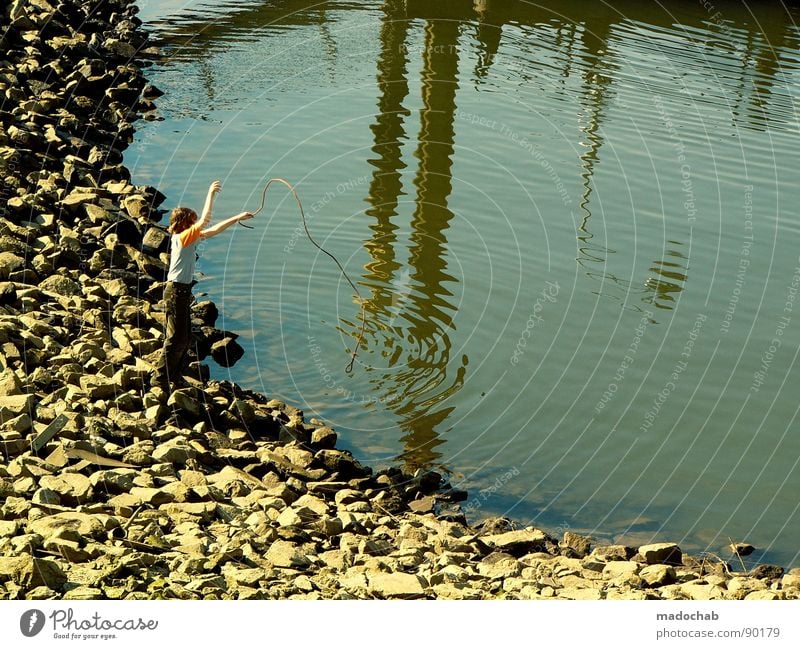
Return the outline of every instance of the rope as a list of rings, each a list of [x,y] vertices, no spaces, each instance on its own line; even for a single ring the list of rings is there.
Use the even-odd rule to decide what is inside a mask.
[[[342,265],[336,257],[317,243],[310,233],[302,204],[298,195],[293,185],[283,178],[272,178],[266,184],[261,195],[261,203],[257,210],[253,212],[253,217],[261,212],[265,205],[266,194],[270,186],[274,183],[281,183],[289,189],[297,202],[302,219],[303,226],[306,234],[311,243],[318,249],[333,260],[336,264],[344,277],[355,292],[359,299],[361,306],[361,328],[353,351],[350,360],[345,368],[345,373],[351,373],[353,369],[353,365],[364,336],[366,325],[365,303],[358,288],[350,278]],[[240,226],[253,230],[253,226],[239,222]]]

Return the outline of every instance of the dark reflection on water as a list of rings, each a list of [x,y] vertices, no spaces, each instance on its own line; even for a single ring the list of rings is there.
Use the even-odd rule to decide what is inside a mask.
[[[415,208],[410,223],[408,262],[399,262],[394,249],[399,234],[392,222],[402,190],[400,144],[405,137],[403,100],[408,93],[405,59],[408,19],[402,15],[400,2],[387,2],[381,32],[381,54],[378,61],[378,81],[381,92],[377,122],[371,127],[376,140],[372,150],[381,157],[370,162],[375,168],[368,198],[372,206],[367,212],[376,221],[371,227],[376,236],[365,244],[373,259],[365,267],[364,284],[370,288],[371,298],[366,304],[374,322],[383,330],[370,338],[388,362],[385,369],[372,368],[371,381],[386,403],[397,415],[405,451],[400,458],[411,468],[433,465],[441,455],[435,449],[441,442],[437,429],[454,409],[442,403],[462,386],[468,360],[466,355],[448,378],[451,347],[450,333],[454,308],[450,287],[457,279],[447,272],[446,232],[454,215],[446,206],[452,189],[451,167],[454,148],[455,97],[457,92],[459,23],[452,21],[426,19],[421,82],[423,103],[415,158],[419,164],[413,182],[416,188]]]

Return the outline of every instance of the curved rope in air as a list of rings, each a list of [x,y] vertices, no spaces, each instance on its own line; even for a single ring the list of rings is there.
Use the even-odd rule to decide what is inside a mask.
[[[366,325],[365,303],[358,288],[350,278],[340,262],[334,255],[326,250],[320,245],[315,240],[310,233],[302,204],[296,191],[293,185],[283,178],[272,178],[266,184],[261,194],[261,203],[257,210],[253,211],[253,217],[262,211],[265,205],[266,194],[270,186],[274,183],[281,183],[289,189],[297,202],[301,216],[304,229],[307,236],[311,243],[318,249],[333,260],[336,264],[344,277],[355,292],[361,305],[361,328],[353,351],[350,360],[345,368],[345,373],[351,373],[353,368],[356,357],[364,336]],[[242,227],[253,229],[253,226],[239,222]]]

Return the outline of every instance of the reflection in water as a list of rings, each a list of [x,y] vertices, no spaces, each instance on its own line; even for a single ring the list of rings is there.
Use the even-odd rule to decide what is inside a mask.
[[[688,258],[680,250],[672,249],[665,252],[668,259],[654,261],[649,271],[656,274],[647,278],[645,283],[646,293],[642,300],[660,309],[670,310],[674,308],[675,297],[672,296],[681,291],[687,278],[686,274]],[[684,245],[677,241],[669,241],[670,244],[681,246]]]
[[[457,390],[463,382],[467,360],[464,356],[453,378],[447,378],[451,344],[448,331],[453,327],[451,293],[446,284],[458,281],[446,272],[445,232],[454,214],[446,206],[452,188],[451,168],[454,149],[454,127],[458,64],[458,23],[444,20],[426,21],[422,77],[422,106],[416,159],[420,162],[414,181],[417,191],[410,236],[408,268],[398,273],[401,266],[396,258],[397,228],[392,222],[402,193],[400,140],[404,139],[403,118],[409,114],[401,105],[408,93],[404,47],[408,21],[399,18],[400,2],[387,2],[381,36],[382,48],[378,63],[378,79],[381,90],[379,113],[372,129],[375,139],[373,150],[380,158],[370,161],[375,168],[370,190],[368,214],[374,217],[373,238],[366,245],[372,259],[365,267],[364,283],[372,292],[366,304],[374,323],[380,323],[381,332],[372,332],[373,345],[380,347],[388,368],[371,380],[387,404],[398,416],[398,424],[404,432],[402,460],[411,468],[433,465],[440,454],[434,449],[442,442],[436,429],[454,409],[442,403]]]

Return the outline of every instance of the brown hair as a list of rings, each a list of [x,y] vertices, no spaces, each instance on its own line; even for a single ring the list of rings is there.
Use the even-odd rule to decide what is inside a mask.
[[[172,234],[177,234],[182,232],[192,226],[197,219],[197,215],[195,211],[189,208],[183,207],[175,207],[170,214],[170,224],[168,231]]]

